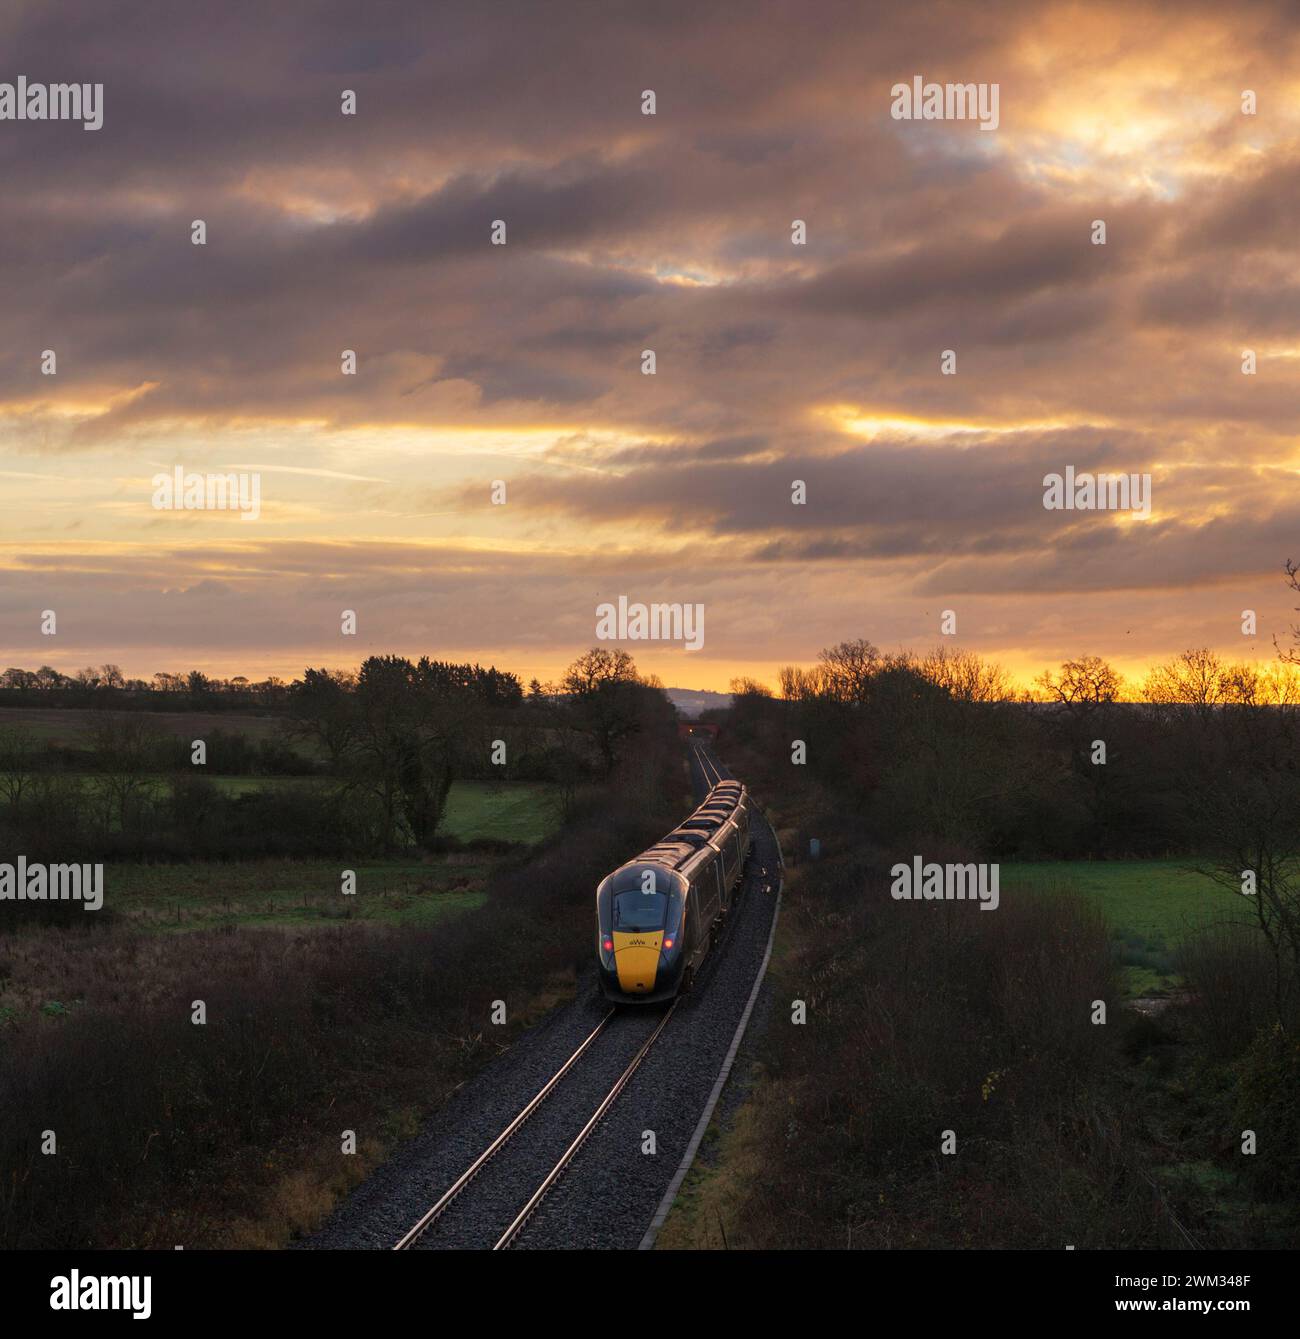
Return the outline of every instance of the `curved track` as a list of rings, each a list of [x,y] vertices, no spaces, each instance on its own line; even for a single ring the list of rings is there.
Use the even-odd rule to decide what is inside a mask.
[[[757,810],[743,891],[729,916],[719,949],[707,956],[691,993],[668,1008],[649,1006],[612,1010],[598,997],[593,966],[575,1001],[557,1009],[457,1091],[423,1131],[370,1176],[304,1246],[383,1249],[636,1248],[698,1137],[697,1126],[730,1064],[758,987],[779,889],[779,855],[772,832]],[[689,753],[697,799],[729,774],[708,748],[691,740]]]

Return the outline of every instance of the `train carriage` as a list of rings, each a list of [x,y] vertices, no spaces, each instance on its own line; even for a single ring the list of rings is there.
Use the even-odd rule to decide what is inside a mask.
[[[597,890],[598,950],[602,991],[615,1002],[648,1002],[668,1000],[687,988],[712,944],[739,891],[749,841],[750,806],[746,789],[736,781],[721,781],[711,789],[707,798],[676,830],[604,879]]]

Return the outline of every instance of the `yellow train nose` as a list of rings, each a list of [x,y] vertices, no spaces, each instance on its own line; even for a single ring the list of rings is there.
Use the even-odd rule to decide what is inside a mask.
[[[617,932],[613,935],[615,947],[615,960],[620,988],[629,994],[648,993],[654,990],[662,938],[662,934],[630,934]]]

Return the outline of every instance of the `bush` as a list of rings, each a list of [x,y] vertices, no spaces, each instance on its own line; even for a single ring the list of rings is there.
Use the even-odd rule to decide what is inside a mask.
[[[1182,1011],[1193,1034],[1211,1056],[1219,1059],[1237,1057],[1266,1023],[1277,1020],[1279,1004],[1288,1014],[1296,992],[1287,975],[1279,975],[1280,966],[1255,926],[1223,923],[1186,938],[1174,954],[1174,965],[1187,983],[1190,993]]]
[[[1236,1107],[1233,1134],[1248,1129],[1254,1130],[1259,1147],[1267,1152],[1265,1157],[1249,1156],[1241,1158],[1245,1176],[1272,1199],[1293,1204],[1300,1202],[1300,1037],[1276,1024],[1258,1033],[1237,1068],[1240,1085]]]
[[[776,997],[804,999],[809,1022],[798,1028],[777,1017],[764,1048],[765,1100],[754,1108],[754,1142],[766,1149],[762,1175],[746,1184],[742,1221],[726,1225],[733,1244],[773,1249],[843,1247],[1062,1247],[1157,1245],[1172,1231],[1161,1215],[1159,1193],[1137,1174],[1137,1144],[1130,1123],[1098,1098],[1099,1077],[1114,1060],[1116,1028],[1093,1025],[1093,1000],[1103,1000],[1118,1023],[1113,953],[1103,921],[1087,903],[1060,895],[1005,894],[997,912],[985,913],[968,903],[894,903],[881,867],[865,857],[860,839],[856,852],[801,865],[789,888]],[[939,1152],[945,1129],[957,1135],[956,1157]],[[923,848],[939,860],[942,847],[931,841]]]

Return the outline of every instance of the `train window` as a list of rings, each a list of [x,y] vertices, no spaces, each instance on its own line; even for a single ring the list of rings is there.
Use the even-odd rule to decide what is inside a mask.
[[[666,893],[657,891],[643,892],[638,889],[614,894],[612,930],[631,933],[663,930],[669,899]]]

